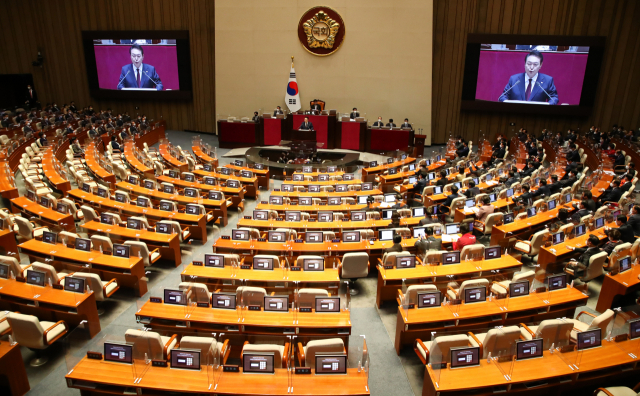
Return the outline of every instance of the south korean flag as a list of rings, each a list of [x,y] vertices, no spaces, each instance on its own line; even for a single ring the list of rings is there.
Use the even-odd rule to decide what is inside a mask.
[[[291,112],[297,112],[301,107],[298,86],[293,62],[292,62],[290,71],[290,75],[286,89],[285,102]]]

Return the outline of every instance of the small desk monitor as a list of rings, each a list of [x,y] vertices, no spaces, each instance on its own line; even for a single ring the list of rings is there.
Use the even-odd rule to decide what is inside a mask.
[[[350,215],[351,221],[364,221],[366,218],[366,212],[364,211],[352,211]]]
[[[516,350],[517,348],[516,360],[522,360],[534,358],[538,358],[543,357],[543,338],[536,338],[538,339],[516,341]]]
[[[322,243],[323,241],[323,234],[321,231],[315,232],[317,231],[307,231],[305,234],[305,242],[310,243]]]
[[[630,269],[631,269],[631,257],[627,256],[618,260],[618,263],[619,273],[622,273]]]
[[[354,174],[352,173],[347,173],[343,174],[343,180],[345,181],[349,181],[354,180]]]
[[[226,187],[231,188],[239,188],[240,186],[240,182],[236,180],[227,180],[226,185]]]
[[[594,228],[597,229],[602,228],[604,225],[605,218],[603,217],[599,217],[594,220]]]
[[[214,200],[222,200],[222,193],[217,191],[209,191],[209,199]]]
[[[172,228],[170,224],[164,223],[156,223],[156,232],[163,234],[171,234],[172,232]]]
[[[378,165],[377,161],[370,161],[369,163],[369,167],[374,167],[378,166]]]
[[[319,175],[318,177],[318,181],[328,181],[329,179],[329,175],[323,174],[324,175]]]
[[[348,189],[348,185],[346,184],[339,184],[335,185],[335,191],[338,192],[346,192]]]
[[[551,235],[552,244],[555,245],[559,244],[564,242],[565,235],[564,232],[559,232]]]
[[[186,206],[185,213],[191,215],[199,215],[200,213],[200,207],[194,204],[187,204]]]
[[[221,309],[236,309],[236,293],[212,293],[212,308]]]
[[[170,354],[171,358],[170,363],[170,368],[175,369],[200,370],[200,356],[201,352],[200,350],[180,349],[173,349]]]
[[[634,320],[629,322],[630,334],[630,339],[635,339],[640,337],[640,319],[636,319]]]
[[[303,205],[307,206],[308,205],[312,205],[312,198],[310,197],[299,197],[298,200],[298,205]]]
[[[396,195],[394,194],[385,194],[384,197],[384,202],[389,203],[395,203],[396,201]]]
[[[175,189],[173,185],[163,184],[162,187],[163,192],[169,194],[174,194]]]
[[[339,197],[329,197],[328,200],[328,205],[340,205],[341,203],[341,198]]]
[[[460,223],[453,223],[445,225],[445,234],[450,235],[454,235],[460,233]]]
[[[4,279],[8,279],[9,277],[9,272],[10,270],[9,265],[0,263],[0,278]]]
[[[490,203],[496,202],[497,198],[496,194],[494,193],[493,193],[489,195],[490,201]]]
[[[203,178],[204,184],[207,185],[214,186],[216,184],[216,180],[215,178],[206,176],[206,177]]]
[[[150,203],[149,199],[145,197],[141,196],[139,196],[136,201],[136,205],[140,207],[148,207]]]
[[[415,207],[413,208],[412,209],[412,217],[424,217],[425,215],[425,208],[423,207]]]
[[[27,198],[28,199],[34,202],[37,202],[37,198],[35,192],[30,190],[27,190],[26,194]],[[88,192],[90,192],[89,190]]]
[[[368,200],[369,195],[359,195],[357,201],[358,204],[361,205],[366,205]]]
[[[549,291],[560,290],[565,289],[567,285],[567,274],[557,274],[559,275],[554,275],[550,276],[547,278],[548,288]]]
[[[516,297],[525,296],[529,295],[529,290],[530,286],[529,282],[525,280],[526,281],[517,282],[513,282],[509,284],[509,295],[511,298]]]
[[[440,300],[441,298],[441,293],[438,291],[427,291],[423,292],[417,292],[417,308],[424,308],[439,307],[441,304]]]
[[[42,235],[42,241],[51,244],[56,244],[57,240],[57,234],[52,232],[44,231]]]
[[[57,202],[56,209],[56,211],[62,214],[69,214],[70,212],[68,208],[67,204],[66,204],[62,202]]]
[[[45,207],[46,208],[50,208],[51,206],[51,202],[49,198],[43,196],[41,197],[40,198],[40,205]]]
[[[86,183],[83,183],[82,185],[82,189],[84,192],[91,193],[92,190],[90,185]]]
[[[262,352],[258,353],[242,353],[243,373],[250,373],[273,374],[275,373],[274,362],[274,352]]]
[[[188,182],[194,182],[195,180],[195,178],[193,174],[185,174],[184,176],[184,180]]]
[[[473,366],[479,366],[479,347],[459,347],[450,349],[451,357],[451,369]]]
[[[304,181],[304,175],[302,174],[293,174],[292,177],[292,181]]]
[[[27,270],[26,283],[29,284],[44,287],[46,275],[45,272],[38,271],[32,270]]]
[[[508,213],[504,214],[503,219],[503,224],[508,224],[514,222],[514,215],[511,211],[511,213]]]
[[[113,247],[113,256],[116,257],[125,258],[129,258],[130,256],[130,246],[128,245],[114,244]]]
[[[373,188],[373,183],[371,182],[365,182],[367,183],[362,183],[361,188],[362,191],[371,191]]]
[[[397,168],[391,168],[389,169],[388,170],[388,175],[394,175],[398,173],[398,172]]]
[[[382,210],[381,217],[381,219],[386,220],[391,220],[394,212],[394,210],[390,209],[386,209],[388,210]]]
[[[257,164],[254,164],[254,169],[259,170],[263,170],[264,168],[264,164],[259,163],[255,163]]]
[[[242,167],[244,165],[244,161],[242,160],[235,160],[234,162],[235,166]]]
[[[134,175],[129,175],[128,178],[128,182],[131,184],[138,185],[138,177]]]
[[[305,173],[313,173],[313,167],[311,166],[303,166],[302,168],[302,172]]]
[[[318,185],[309,185],[308,188],[308,192],[320,192],[320,186]]]
[[[514,190],[513,192],[513,188],[508,188],[510,189],[507,189],[506,193],[506,197],[508,198],[513,196]]]
[[[285,214],[285,220],[288,221],[300,221],[301,219],[301,212],[299,211],[286,211]]]
[[[333,220],[333,212],[324,212],[320,211],[319,213],[318,211],[318,221],[321,222],[332,222]]]
[[[168,289],[164,289],[164,304],[181,305],[187,305],[187,299],[183,290]]]
[[[573,232],[575,237],[578,237],[586,234],[586,225],[584,224],[580,224],[575,227],[574,226]]]
[[[572,198],[570,193],[568,194],[566,194],[565,197],[565,203],[568,203],[572,201]]]
[[[233,229],[232,232],[232,240],[236,240],[247,241],[250,239],[250,235],[248,230]]]
[[[85,289],[85,279],[83,278],[78,278],[71,276],[69,276],[64,278],[64,290],[67,291],[78,293],[84,293]]]
[[[414,256],[397,256],[396,259],[396,268],[398,269],[402,269],[415,268],[416,262],[416,257]]]
[[[327,172],[330,173],[336,172],[337,170],[337,166],[328,166],[327,168]]]
[[[220,254],[205,254],[204,261],[204,267],[224,268],[224,256]]]
[[[426,235],[425,231],[426,227],[416,227],[414,228],[413,229],[413,238],[419,238]]]
[[[381,241],[389,241],[393,240],[394,234],[395,233],[393,229],[390,229],[386,230],[379,230],[379,238],[377,238]]]
[[[601,336],[602,330],[599,328],[580,332],[577,333],[577,349],[581,350],[593,348],[601,346]]]
[[[303,260],[303,267],[304,271],[324,271],[324,259],[308,258],[307,258]]]
[[[178,178],[179,176],[179,175],[178,171],[174,170],[169,170],[168,173],[170,178]]]
[[[340,374],[347,374],[347,355],[332,355],[320,354],[316,353],[315,358],[315,375]]]
[[[462,188],[462,186],[461,182],[452,183],[454,184],[454,187],[455,185],[458,189]]]
[[[454,251],[450,252],[444,253],[442,255],[442,263],[443,265],[456,264],[460,263],[460,251]]]
[[[317,296],[315,299],[315,310],[317,313],[336,312],[340,312],[340,297],[323,297]]]
[[[286,232],[282,231],[268,231],[268,241],[271,242],[285,242],[286,240]]]
[[[270,204],[278,205],[282,205],[283,203],[283,197],[281,196],[270,196],[269,201]]]
[[[267,220],[268,218],[268,211],[264,210],[254,210],[253,213],[253,219],[258,220]]]
[[[551,200],[547,202],[547,208],[548,210],[552,210],[556,208],[556,200]]]
[[[264,312],[288,312],[288,308],[289,298],[288,296],[264,296]]]
[[[115,218],[109,214],[107,213],[101,213],[100,218],[100,222],[104,224],[113,225],[115,224]]]
[[[436,174],[433,172],[427,174],[427,179],[430,181],[435,179],[436,178]]]
[[[75,249],[78,250],[89,252],[91,249],[91,241],[90,239],[80,238],[76,238],[75,241]]]
[[[193,188],[186,188],[185,187],[184,192],[185,197],[196,198],[200,197],[199,196],[198,190]]]
[[[242,178],[253,178],[253,172],[248,170],[242,170],[240,173]]]
[[[475,199],[467,199],[465,202],[465,207],[470,208],[475,206]]]
[[[360,231],[343,231],[342,234],[342,238],[343,242],[360,242],[361,238],[361,236]]]
[[[153,181],[149,180],[145,180],[144,183],[144,188],[151,189],[155,189],[155,185]]]
[[[264,270],[271,271],[274,269],[274,265],[273,258],[266,258],[262,257],[264,258],[254,258],[253,263],[253,269],[256,270]]]
[[[485,248],[485,255],[484,259],[487,260],[496,259],[501,257],[501,247],[499,246],[491,246],[493,247],[489,247]]]
[[[387,158],[387,164],[390,164],[394,162],[394,158]]]
[[[138,219],[128,218],[127,221],[127,228],[137,230],[141,230],[142,228],[142,222]]]
[[[409,167],[409,171],[415,171],[415,167],[416,165],[414,164],[410,164]]]
[[[119,192],[116,192],[115,195],[115,201],[121,203],[126,203],[127,198],[126,195],[123,194]]]
[[[486,287],[483,286],[479,287],[465,288],[464,292],[464,300],[465,304],[467,304],[486,301]]]
[[[133,360],[133,345],[105,342],[104,345],[104,360],[108,361],[121,363],[132,364]]]
[[[527,215],[528,217],[532,217],[536,215],[536,208],[534,207],[532,207],[527,209]]]

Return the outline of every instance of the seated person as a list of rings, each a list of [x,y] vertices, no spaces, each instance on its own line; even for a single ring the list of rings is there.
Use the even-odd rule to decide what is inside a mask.
[[[606,252],[610,256],[616,246],[620,245],[624,243],[621,239],[621,234],[619,229],[610,229],[607,233],[609,240],[602,248],[602,250]]]
[[[508,188],[510,188],[512,184],[513,184],[519,181],[519,179],[516,175],[516,173],[512,170],[510,170],[509,173],[509,177],[505,182],[505,186]]]
[[[254,117],[253,115],[252,120],[256,123],[258,123],[260,118],[259,115],[260,114],[256,111],[254,111]]]
[[[388,127],[392,128],[396,127],[396,125],[393,121],[393,119],[389,119],[389,121],[386,125],[386,127]]]
[[[279,114],[284,114],[281,108],[281,106],[277,106],[277,107],[274,111],[273,115],[274,117]]]
[[[414,190],[414,191],[419,194],[423,194],[422,193],[427,184],[425,177],[422,172],[418,172],[417,175],[417,179],[416,183],[413,184]]]
[[[425,228],[425,235],[421,236],[414,244],[421,256],[428,251],[438,250],[442,250],[442,239],[433,236],[434,232],[433,227]]]
[[[379,116],[376,122],[374,122],[372,126],[375,127],[383,127],[384,125],[384,121],[383,123],[382,118],[383,117]]]
[[[70,141],[70,145],[74,153],[74,156],[82,155],[83,154],[83,150],[82,148],[75,137],[73,137]]]
[[[566,174],[565,175],[562,180],[559,181],[561,188],[570,187],[577,181],[576,173],[576,169],[572,169]]]
[[[441,170],[439,174],[440,176],[440,177],[436,182],[436,186],[444,186],[449,183],[448,182],[447,175],[445,170]]]
[[[600,205],[602,205],[606,202],[615,202],[617,203],[620,199],[622,195],[622,191],[620,188],[620,180],[613,180],[609,187],[605,190],[604,188],[599,190],[604,193],[599,198]]]
[[[405,117],[403,125],[402,123],[400,127],[401,128],[408,128],[413,129],[411,124],[409,122],[407,117],[406,119]]]
[[[571,246],[567,246],[567,249],[581,253],[577,260],[573,258],[566,266],[574,270],[574,274],[576,278],[583,276],[587,269],[589,265],[589,261],[592,255],[599,254],[601,250],[598,247],[599,241],[598,237],[594,235],[590,235],[587,240],[586,247],[582,248],[576,248]]]
[[[474,211],[476,215],[477,220],[481,221],[481,222],[485,223],[488,215],[494,213],[495,209],[491,204],[489,196],[482,197],[480,206]]]
[[[437,219],[434,219],[431,213],[427,212],[425,212],[425,217],[419,221],[419,225],[422,226],[430,224],[433,224],[438,222]]]
[[[451,194],[447,197],[443,205],[444,206],[451,208],[451,205],[454,199],[462,197],[462,196],[457,194],[459,190],[456,186],[452,186],[451,190]]]
[[[469,231],[469,227],[468,223],[463,223],[460,227],[460,233],[463,235],[455,242],[453,242],[453,250],[461,251],[464,246],[471,245],[476,243],[476,237]]]
[[[469,181],[469,187],[467,190],[464,194],[467,198],[473,198],[478,195],[480,194],[480,189],[478,188],[473,180]]]
[[[357,119],[355,118],[360,117],[360,113],[358,112],[357,108],[354,107],[351,113],[350,114],[350,119]]]
[[[395,235],[393,239],[393,245],[390,247],[385,249],[385,253],[394,252],[402,252],[403,250],[401,243],[402,239],[403,238],[399,235]]]
[[[39,132],[38,135],[38,142],[39,142],[41,146],[46,146],[48,145],[48,141],[47,141],[46,137],[43,132]]]
[[[550,194],[550,190],[548,186],[547,185],[547,180],[545,179],[541,179],[540,181],[540,185],[539,187],[533,194],[534,197],[547,197],[552,194]]]
[[[120,152],[121,150],[119,143],[116,140],[116,136],[111,136],[111,139],[110,144],[113,150],[116,151]]]
[[[625,156],[622,152],[621,150],[617,150],[614,162],[614,167],[617,166],[621,166],[625,165]]]
[[[456,150],[456,154],[458,158],[465,157],[468,155],[469,155],[469,150],[468,145],[465,141],[464,143],[463,141],[462,146],[460,149]]]

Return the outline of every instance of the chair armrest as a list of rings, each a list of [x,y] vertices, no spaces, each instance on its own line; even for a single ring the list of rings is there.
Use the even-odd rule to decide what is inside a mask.
[[[305,365],[305,357],[304,350],[303,346],[301,342],[298,342],[297,352],[298,356],[298,362],[300,366],[304,367]]]
[[[532,337],[535,336],[535,333],[530,329],[529,328],[526,324],[522,323],[520,323],[520,326],[524,328]]]
[[[468,332],[468,334],[479,346],[479,352],[480,356],[483,356],[483,345],[481,341],[477,338],[473,332]]]
[[[382,262],[381,258],[378,258],[378,261],[380,265],[384,267],[384,263]]]
[[[173,334],[171,337],[164,346],[163,351],[163,357],[166,361],[168,353],[168,349],[172,342],[177,338],[177,334]]]
[[[285,344],[284,353],[282,357],[281,355],[281,359],[284,364],[284,368],[288,368],[289,366],[289,361],[288,359],[289,355],[289,351],[291,346],[289,342],[286,342]]]
[[[580,316],[583,314],[585,314],[592,317],[592,318],[596,318],[598,316],[586,311],[581,311],[576,317],[577,320],[579,320]]]
[[[605,389],[603,388],[598,388],[594,391],[593,395],[595,396],[600,392],[601,392],[608,396],[616,396],[614,395]]]
[[[419,258],[421,257],[416,256],[416,258],[421,265],[425,265],[421,259]]]
[[[118,286],[109,294],[106,293],[107,288],[111,283],[116,282],[116,278],[114,278],[109,281],[103,286],[103,295],[108,298],[116,292],[119,288],[119,286]]]
[[[155,248],[155,249],[149,252],[149,259],[151,260],[152,255],[155,253],[159,253],[159,248]],[[156,261],[160,259],[160,256],[159,256]]]
[[[61,320],[57,322],[49,328],[43,331],[43,339],[44,345],[50,345],[52,344],[68,332],[68,328],[67,323]],[[47,336],[50,331],[56,327],[61,324],[64,325],[65,329],[61,334],[56,337],[49,343],[47,340]]]
[[[422,363],[426,365],[430,354],[428,349],[424,344],[421,339],[416,339],[415,342],[414,346],[414,350],[419,358],[422,362]],[[426,354],[426,358],[425,356],[424,358],[418,350],[418,344],[422,347]]]
[[[221,349],[222,357],[221,355],[222,363],[222,364],[226,364],[226,362],[230,354],[229,339],[226,339],[223,344],[222,348]]]
[[[451,286],[447,286],[447,289],[453,292],[454,294],[454,295],[458,296],[458,292]]]

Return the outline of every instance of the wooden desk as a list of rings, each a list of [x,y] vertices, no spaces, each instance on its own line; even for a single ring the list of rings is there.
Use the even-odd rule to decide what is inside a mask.
[[[203,150],[201,146],[192,146],[192,150],[196,158],[200,161],[206,163],[212,164],[212,166],[217,167],[218,167],[218,159],[213,157],[212,157]]]
[[[96,159],[98,149],[96,148],[95,141],[91,141],[85,148],[85,158],[86,164],[90,171],[97,179],[101,180],[112,187],[116,182],[116,177],[113,173],[102,167]]]
[[[12,208],[12,213],[25,213],[28,219],[30,217],[35,217],[39,219],[47,226],[53,228],[57,228],[59,227],[66,231],[72,232],[76,232],[75,221],[72,214],[62,214],[50,208],[47,208],[26,198],[25,195],[11,200]]]
[[[511,223],[493,227],[491,237],[490,245],[497,245],[506,241],[508,241],[507,235],[512,236],[540,227],[549,222],[554,221],[557,217],[560,208],[567,208],[570,212],[575,210],[571,204],[564,204],[562,205],[558,205],[555,209],[548,211],[539,213],[532,217],[527,218],[515,221]]]
[[[213,177],[217,179],[225,182],[230,179],[239,181],[246,190],[246,195],[249,197],[256,198],[259,190],[258,185],[258,181],[257,177],[247,178],[242,177],[233,175],[225,175],[220,173],[214,172],[210,172],[202,170],[195,170],[191,173],[203,177]]]
[[[184,189],[185,187],[194,188],[206,191],[219,191],[224,193],[226,198],[230,198],[233,204],[232,207],[236,207],[244,200],[245,188],[242,186],[235,188],[217,186],[213,186],[196,182],[189,182],[179,179],[172,178],[167,176],[159,176],[157,179],[158,183],[167,182]]]
[[[217,126],[220,148],[231,148],[244,147],[261,146],[263,143],[262,129],[260,123],[234,121],[236,122],[229,122],[226,120],[217,120]]]
[[[382,151],[393,151],[395,150],[406,151],[413,142],[414,138],[414,131],[409,129],[394,128],[392,129],[386,127],[380,128],[374,128],[368,127],[366,137],[367,138],[365,151],[369,152],[378,153]]]
[[[334,230],[340,232],[344,229],[346,230],[363,229],[374,229],[388,227],[392,220],[376,220],[354,221],[311,222],[307,221],[282,221],[245,219],[243,218],[238,221],[237,227],[247,227],[256,228],[264,230],[274,230],[277,228],[289,228],[297,231],[318,230],[327,231]]]
[[[83,395],[101,395],[124,394],[128,389],[136,388],[143,394],[183,393],[209,395],[244,396],[263,395],[267,396],[296,395],[305,395],[312,394],[322,396],[344,395],[355,396],[365,396],[370,394],[368,386],[367,373],[348,368],[347,375],[295,375],[295,385],[291,393],[291,374],[285,369],[277,368],[274,375],[251,375],[242,373],[242,367],[238,373],[222,373],[222,366],[212,372],[206,369],[199,370],[177,370],[166,367],[155,367],[150,365],[138,383],[132,372],[132,365],[106,362],[84,358],[65,376],[68,387],[80,389]],[[210,375],[214,377],[214,381],[209,381]]]
[[[0,377],[3,377],[2,382],[7,384],[11,395],[16,396],[20,396],[26,394],[30,389],[29,383],[19,344],[12,345],[7,341],[0,341]]]
[[[631,357],[627,351],[633,349],[629,345],[634,344],[637,351],[638,339],[617,343],[602,340],[602,348],[595,348],[577,352],[560,353],[557,349],[552,355],[547,349],[543,353],[543,358],[515,361],[508,381],[498,363],[510,368],[511,363],[499,363],[495,360],[489,363],[484,359],[480,359],[480,366],[450,370],[446,369],[434,371],[430,365],[426,365],[422,396],[440,396],[465,394],[472,388],[475,395],[494,395],[500,393],[539,395],[591,394],[595,388],[605,380],[612,383],[619,383],[625,378],[636,383],[639,369],[638,360]],[[579,368],[569,366],[568,362],[579,364]],[[578,354],[582,355],[578,363]],[[577,389],[582,389],[577,394]]]
[[[394,301],[397,296],[397,290],[402,289],[403,280],[408,280],[407,285],[414,284],[434,284],[440,291],[445,291],[447,283],[451,281],[450,276],[454,276],[456,281],[460,284],[465,280],[469,279],[484,278],[490,281],[503,277],[510,278],[512,273],[520,269],[523,264],[511,256],[507,255],[498,259],[474,261],[463,261],[459,264],[441,265],[424,265],[417,264],[415,268],[407,269],[378,269],[378,276],[376,304],[379,308],[384,301]],[[495,270],[500,270],[499,274],[492,273]]]
[[[182,227],[188,227],[192,237],[200,240],[204,243],[207,239],[206,220],[206,215],[191,215],[184,213],[163,211],[156,209],[145,208],[130,204],[125,204],[117,202],[113,200],[102,198],[96,195],[88,193],[78,189],[70,190],[68,194],[76,200],[95,208],[100,213],[107,211],[116,212],[128,216],[145,216],[154,222],[162,220],[174,220],[181,224]]]
[[[168,149],[168,145],[165,140],[165,142],[160,144],[158,151],[164,161],[171,167],[177,169],[181,172],[185,172],[188,171],[188,165],[186,162],[182,162],[170,154]]]
[[[10,229],[4,229],[0,231],[0,250],[1,254],[6,255],[14,255],[18,258],[18,249],[16,240],[16,236],[14,231]]]
[[[258,181],[258,185],[268,191],[269,186],[270,172],[269,168],[259,170],[254,168],[250,168],[245,166],[242,167],[231,164],[224,165],[226,169],[227,168],[232,169],[236,171],[248,170],[252,172],[257,177]]]
[[[104,224],[96,221],[82,223],[81,228],[87,229],[88,234],[106,234],[106,236],[111,237],[121,242],[128,240],[134,240],[144,242],[148,245],[150,251],[157,247],[160,249],[160,253],[163,259],[174,261],[176,266],[181,265],[181,255],[179,234],[165,234],[144,230],[136,230],[123,227]]]
[[[613,276],[609,272],[605,275],[597,302],[596,309],[599,312],[603,312],[607,309],[614,307],[618,296],[623,296],[629,293],[637,291],[640,287],[640,265],[634,265],[631,269]]]
[[[337,181],[339,180],[315,181],[307,181],[309,180],[302,181],[285,180],[282,184],[307,187],[310,185],[327,186],[334,186],[340,184],[350,185],[361,184],[364,182],[358,179],[352,180],[343,180]]]
[[[147,291],[147,284],[145,278],[145,270],[143,260],[137,257],[122,258],[104,254],[94,250],[87,252],[68,247],[60,243],[51,244],[33,239],[18,245],[22,252],[28,255],[36,261],[46,262],[47,258],[55,260],[49,263],[59,271],[66,268],[76,271],[89,272],[98,274],[102,280],[108,280],[116,278],[119,286],[134,289],[137,296],[143,296]]]
[[[124,160],[128,163],[132,170],[140,174],[145,178],[149,178],[153,179],[155,176],[155,169],[146,165],[138,159],[134,153],[134,145],[136,145],[133,141],[127,140],[124,144]]]
[[[415,162],[416,158],[412,157],[408,157],[403,160],[398,160],[391,163],[380,164],[374,167],[366,167],[362,169],[362,176],[364,180],[366,176],[382,173],[390,168],[394,168],[406,165]],[[445,164],[447,161],[440,161],[439,163]]]
[[[506,326],[537,322],[547,319],[553,319],[561,317],[573,317],[577,307],[586,304],[589,296],[580,291],[569,286],[565,289],[551,292],[538,293],[532,293],[527,296],[505,299],[487,298],[486,302],[450,306],[449,304],[438,307],[420,309],[416,308],[411,308],[406,311],[398,306],[396,329],[395,346],[398,356],[403,347],[414,343],[416,339],[431,340],[431,332],[459,334],[469,331],[475,331],[479,328],[492,328],[496,326]]]
[[[275,191],[271,191],[269,195],[274,195],[287,197],[291,198],[310,197],[321,198],[328,199],[328,197],[352,197],[356,198],[361,195],[380,195],[384,193],[378,188],[368,191],[355,191],[333,192],[328,192],[324,191],[318,192],[301,192],[295,191],[291,192]]]
[[[19,192],[15,184],[14,174],[10,170],[9,161],[0,161],[0,193],[4,198],[11,199],[19,196]]]
[[[321,175],[336,176],[342,176],[346,173],[344,171],[328,172],[303,172],[299,170],[294,170],[293,174],[291,175],[299,175],[310,176],[316,178]],[[229,165],[226,166],[229,167]]]
[[[176,202],[181,206],[185,206],[188,204],[202,204],[207,209],[212,210],[214,216],[213,221],[217,223],[218,219],[221,226],[226,226],[228,222],[228,217],[227,204],[231,202],[226,200],[213,200],[206,198],[189,197],[175,193],[171,194],[161,191],[153,189],[148,189],[124,181],[116,184],[116,187],[120,189],[128,192],[137,196],[146,196],[151,200],[153,205],[157,206],[160,204],[160,200],[168,200]]]
[[[41,320],[56,322],[63,319],[70,327],[76,327],[83,321],[87,321],[86,327],[91,337],[97,335],[101,329],[94,292],[88,293],[77,293],[46,287],[35,286],[13,280],[0,279],[0,308],[30,315],[35,315]]]
[[[44,176],[52,187],[66,197],[66,192],[71,189],[70,181],[66,179],[66,175],[59,174],[54,165],[54,163],[60,164],[53,151],[54,147],[50,145],[44,152],[42,159],[42,167]]]
[[[283,214],[287,211],[299,211],[313,213],[320,211],[326,211],[348,213],[352,211],[366,211],[368,207],[366,204],[351,204],[329,205],[289,205],[285,204],[281,205],[263,203],[268,201],[263,201],[256,205],[256,210],[274,210]]]

